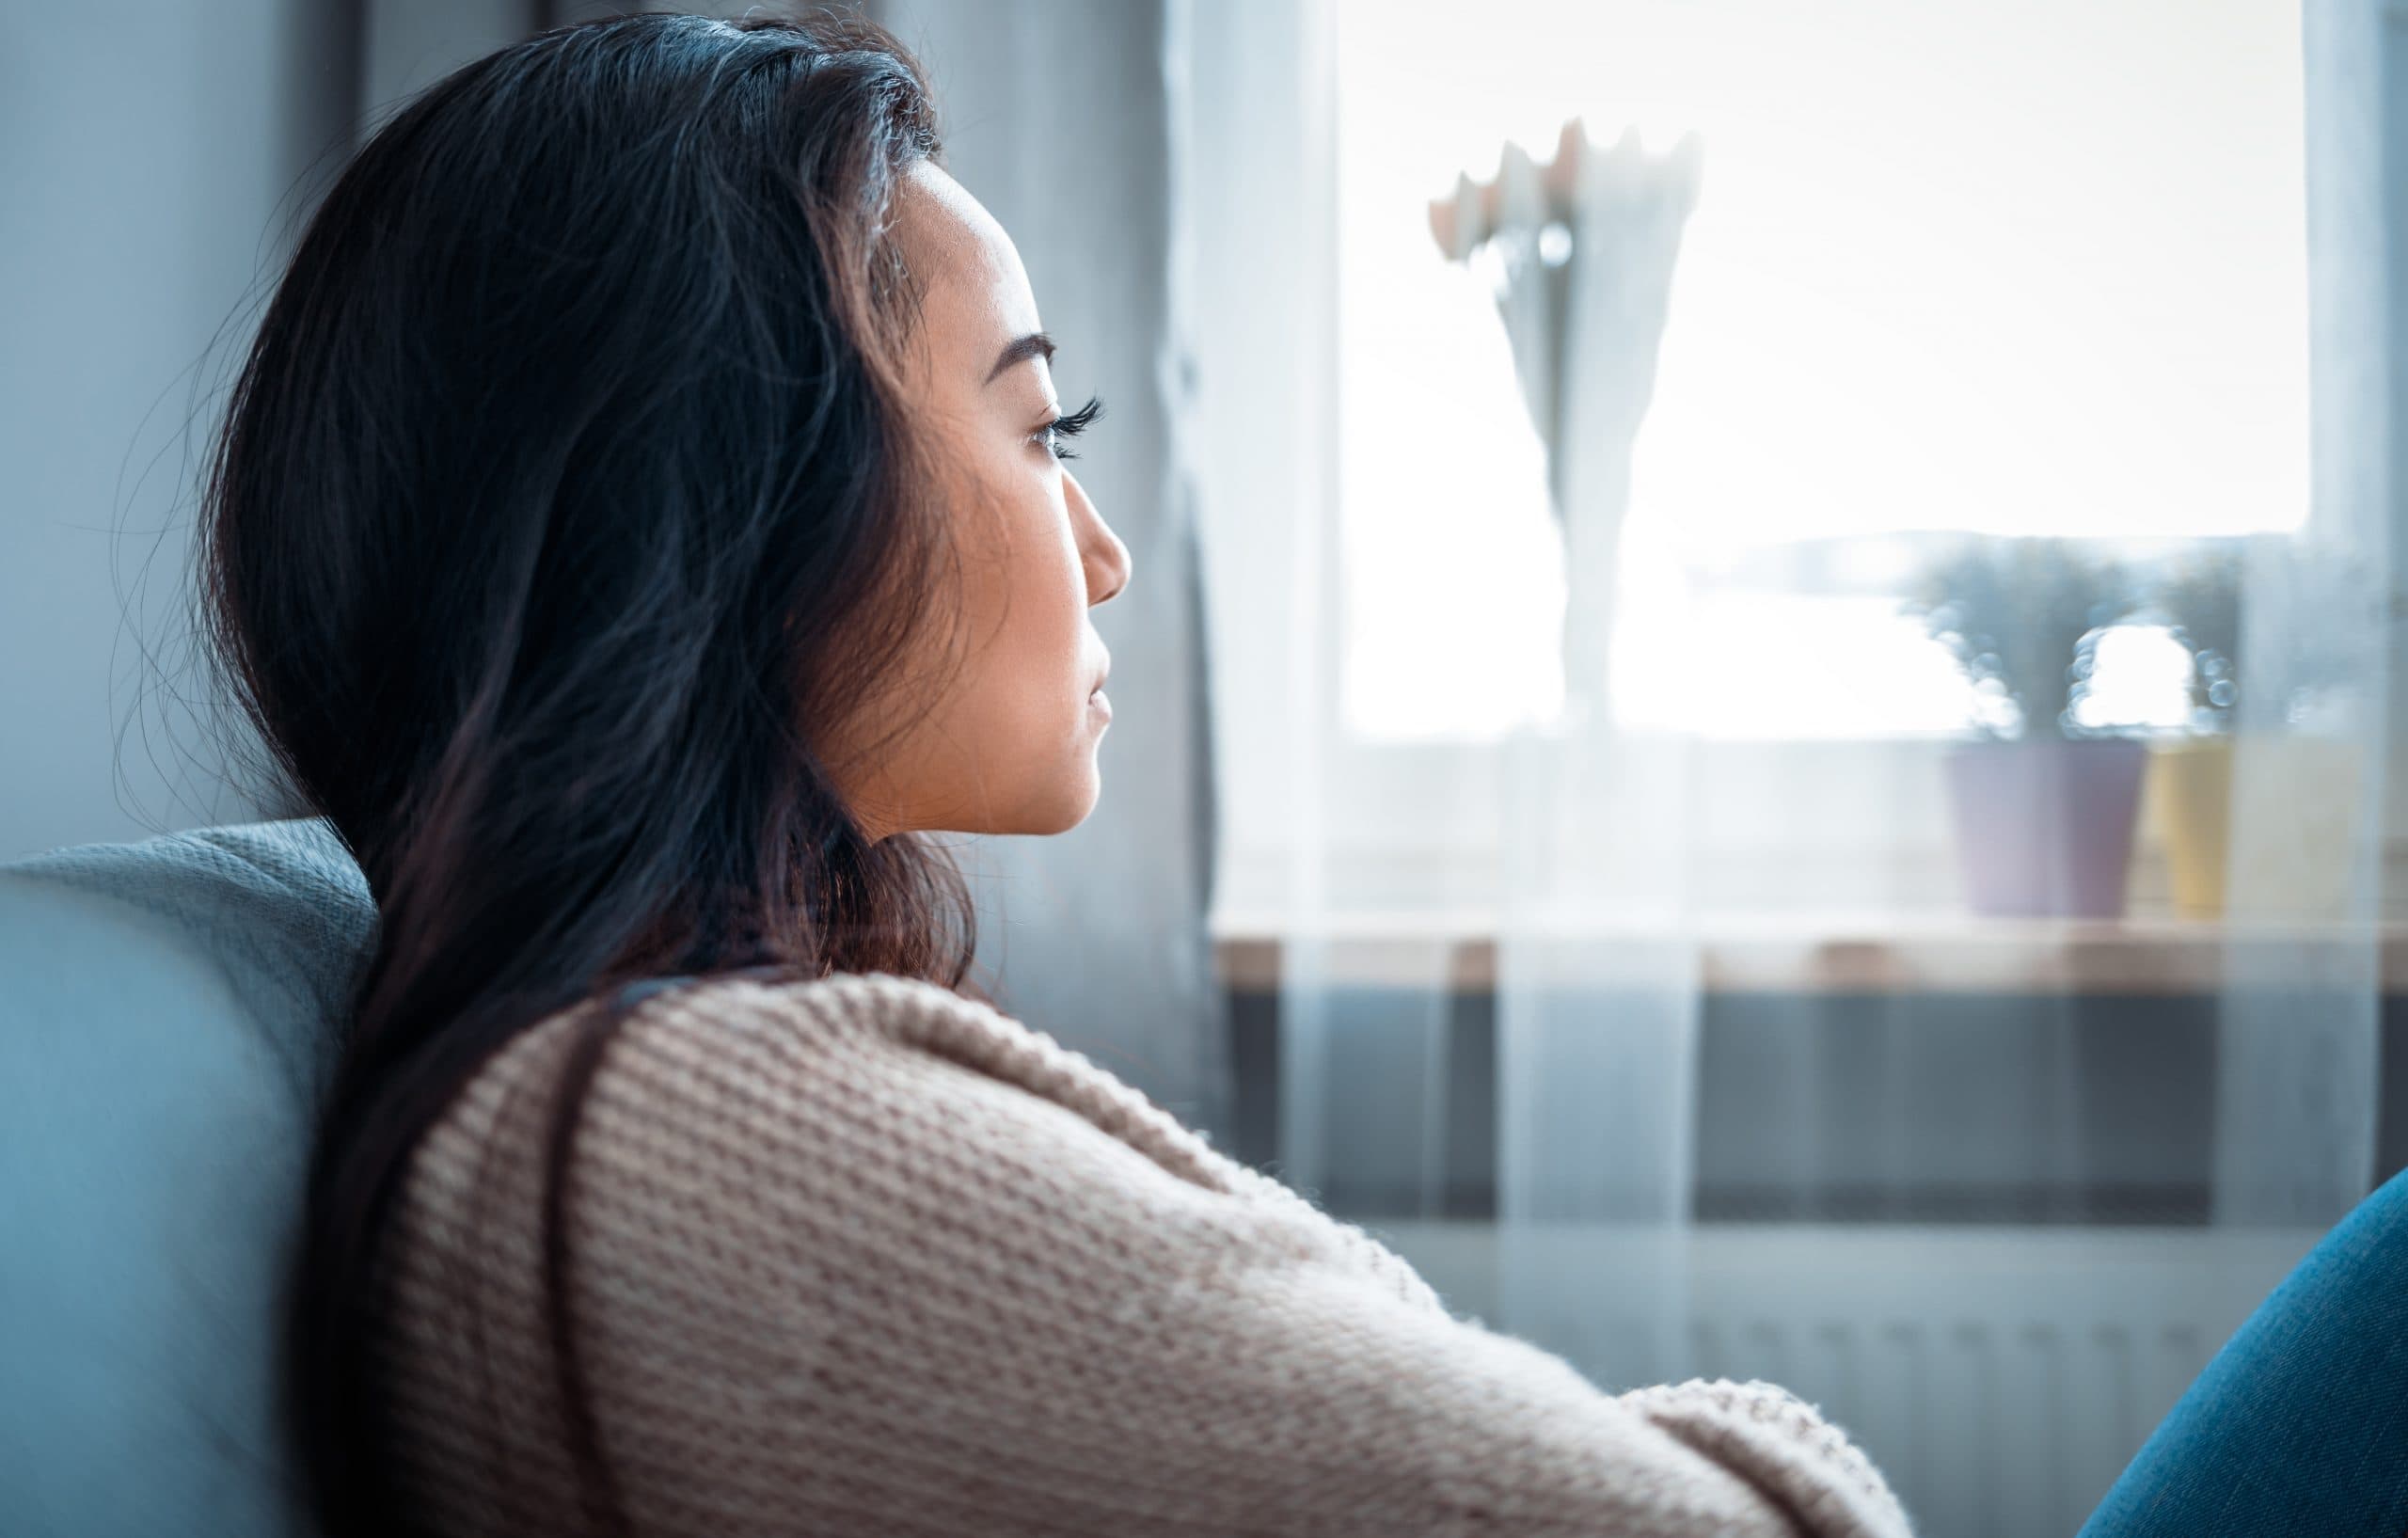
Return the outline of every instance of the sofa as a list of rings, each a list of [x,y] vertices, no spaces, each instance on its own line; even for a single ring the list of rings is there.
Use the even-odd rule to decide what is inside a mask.
[[[312,1105],[327,1077],[349,982],[372,938],[375,911],[357,866],[327,823],[309,817],[69,848],[0,866],[0,1532],[15,1538],[138,1538],[306,1535],[297,1485],[274,1422],[277,1285],[299,1196]]]

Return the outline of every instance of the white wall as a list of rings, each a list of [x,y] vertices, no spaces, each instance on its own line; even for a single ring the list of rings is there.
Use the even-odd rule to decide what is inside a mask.
[[[246,815],[251,799],[218,784],[204,725],[176,705],[202,690],[178,619],[185,602],[192,494],[217,367],[233,363],[255,279],[280,250],[275,229],[279,201],[348,119],[355,69],[345,7],[320,0],[135,0],[101,8],[0,0],[0,860],[68,842],[124,837]]]
[[[277,812],[218,748],[231,726],[207,708],[208,680],[189,642],[190,540],[198,473],[221,397],[301,220],[353,144],[353,125],[471,58],[526,35],[536,8],[525,0],[149,0],[103,8],[0,0],[0,861],[66,843],[121,838]]]

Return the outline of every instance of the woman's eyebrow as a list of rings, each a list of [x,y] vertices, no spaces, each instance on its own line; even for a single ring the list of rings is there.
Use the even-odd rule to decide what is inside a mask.
[[[1033,357],[1042,357],[1050,364],[1055,351],[1055,344],[1049,335],[1040,331],[1022,336],[1011,341],[1005,347],[987,378],[989,384],[1014,365]]]

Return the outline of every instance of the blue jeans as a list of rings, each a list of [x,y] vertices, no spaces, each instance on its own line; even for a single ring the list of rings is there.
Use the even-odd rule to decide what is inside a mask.
[[[2408,1170],[2368,1197],[2311,1251],[2217,1355],[2146,1444],[2081,1531],[2081,1538],[2210,1538],[2215,1535],[2400,1538],[2408,1533]]]

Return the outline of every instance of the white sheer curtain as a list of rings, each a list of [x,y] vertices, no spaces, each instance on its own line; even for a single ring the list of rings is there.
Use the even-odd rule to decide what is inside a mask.
[[[1588,68],[1601,140],[1570,159],[1576,175],[1506,148],[1494,188],[1365,214],[1360,170],[1391,147],[1354,142],[1335,97],[1356,33],[1409,55],[1429,17],[1392,8],[1242,5],[1196,11],[1199,466],[1230,838],[1222,935],[1274,942],[1280,961],[1277,1172],[1386,1235],[1465,1310],[1562,1353],[1608,1387],[1708,1372],[1790,1383],[1863,1438],[1908,1496],[1924,1531],[2069,1532],[2221,1340],[2316,1236],[2373,1185],[2400,685],[2387,262],[2394,217],[2380,162],[2396,44],[2376,0],[1950,8],[1863,0],[1843,49],[1779,7],[1533,4],[1494,17],[1497,57],[1460,39],[1389,87],[1412,112],[1545,101]],[[1341,446],[1354,431],[1412,472],[1381,476],[1383,497],[1448,480],[1450,413],[1471,389],[1519,395],[1513,410],[1547,450],[1543,493],[1560,565],[1533,572],[1564,702],[1484,740],[1370,742],[1345,723],[1350,564],[1380,541],[1348,527]],[[2021,737],[1788,723],[1856,704],[1828,691],[1767,726],[1681,716],[1731,676],[1718,645],[1807,695],[1821,665],[1857,679],[1867,708],[1850,721],[1974,695],[1895,618],[1917,577],[1948,549],[2021,531],[2060,540],[2069,577],[2014,592],[1997,622],[2020,636],[2071,606],[2062,701],[2018,683]],[[1970,868],[1985,847],[2096,844],[2097,787],[2068,765],[2145,760],[2147,814],[2110,911],[1987,912]],[[1346,287],[1386,241],[1496,294],[1491,332],[1509,371],[1432,367],[1364,423],[1348,368],[1411,370],[1443,323],[1372,312]],[[2115,716],[2147,661],[2175,650],[2157,572],[2194,546],[2242,552],[2214,710]],[[1481,426],[1497,504],[1453,508],[1461,548],[1505,537],[1513,448]],[[2231,792],[2180,801],[2170,764],[2192,748],[2229,763]],[[1663,20],[1662,86],[1628,138],[1614,91],[1651,87],[1640,15]],[[2176,844],[2224,850],[2221,907],[2187,900]],[[1938,89],[1935,64],[1978,42],[2022,71]],[[1416,624],[1442,632],[1481,609],[1441,582],[1409,598]],[[2256,136],[2185,161],[2183,125],[2241,112]],[[1485,176],[1496,156],[1514,137],[1540,126],[1501,111],[1495,137],[1448,169]],[[2048,114],[1968,98],[2050,81]],[[2298,348],[2304,386],[2234,361]],[[1723,113],[1701,149],[1676,133],[1687,104]],[[2067,181],[2079,152],[2150,181]],[[1965,768],[2020,764],[2012,798]],[[1871,650],[1828,664],[1816,652],[1872,635]],[[2029,135],[2005,147],[1986,125],[2014,116]]]
[[[2227,1225],[2331,1224],[2374,1183],[2387,856],[2397,835],[2393,765],[2407,721],[2395,714],[2404,605],[2398,546],[2404,521],[2395,482],[2398,341],[2391,292],[2397,221],[2383,161],[2387,94],[2403,50],[2382,0],[2310,0],[2305,14],[2312,437],[2310,517],[2296,538],[2253,542],[2244,575],[2241,700],[2235,737],[2228,889],[2236,930],[2224,954],[2214,1202],[2217,1220]]]
[[[1570,1354],[1610,1381],[1639,1385],[1677,1373],[1687,1356],[1686,1237],[1691,1214],[1700,974],[1693,879],[1695,744],[1686,733],[1630,730],[1612,711],[1610,655],[1633,451],[1650,400],[1683,229],[1698,196],[1702,147],[1692,135],[1666,155],[1648,152],[1634,131],[1601,150],[1573,122],[1545,168],[1518,145],[1506,148],[1493,184],[1460,180],[1452,202],[1433,207],[1434,230],[1452,259],[1481,264],[1491,274],[1526,404],[1546,452],[1552,507],[1564,549],[1563,712],[1512,733],[1495,968],[1500,1314],[1505,1325]]]

